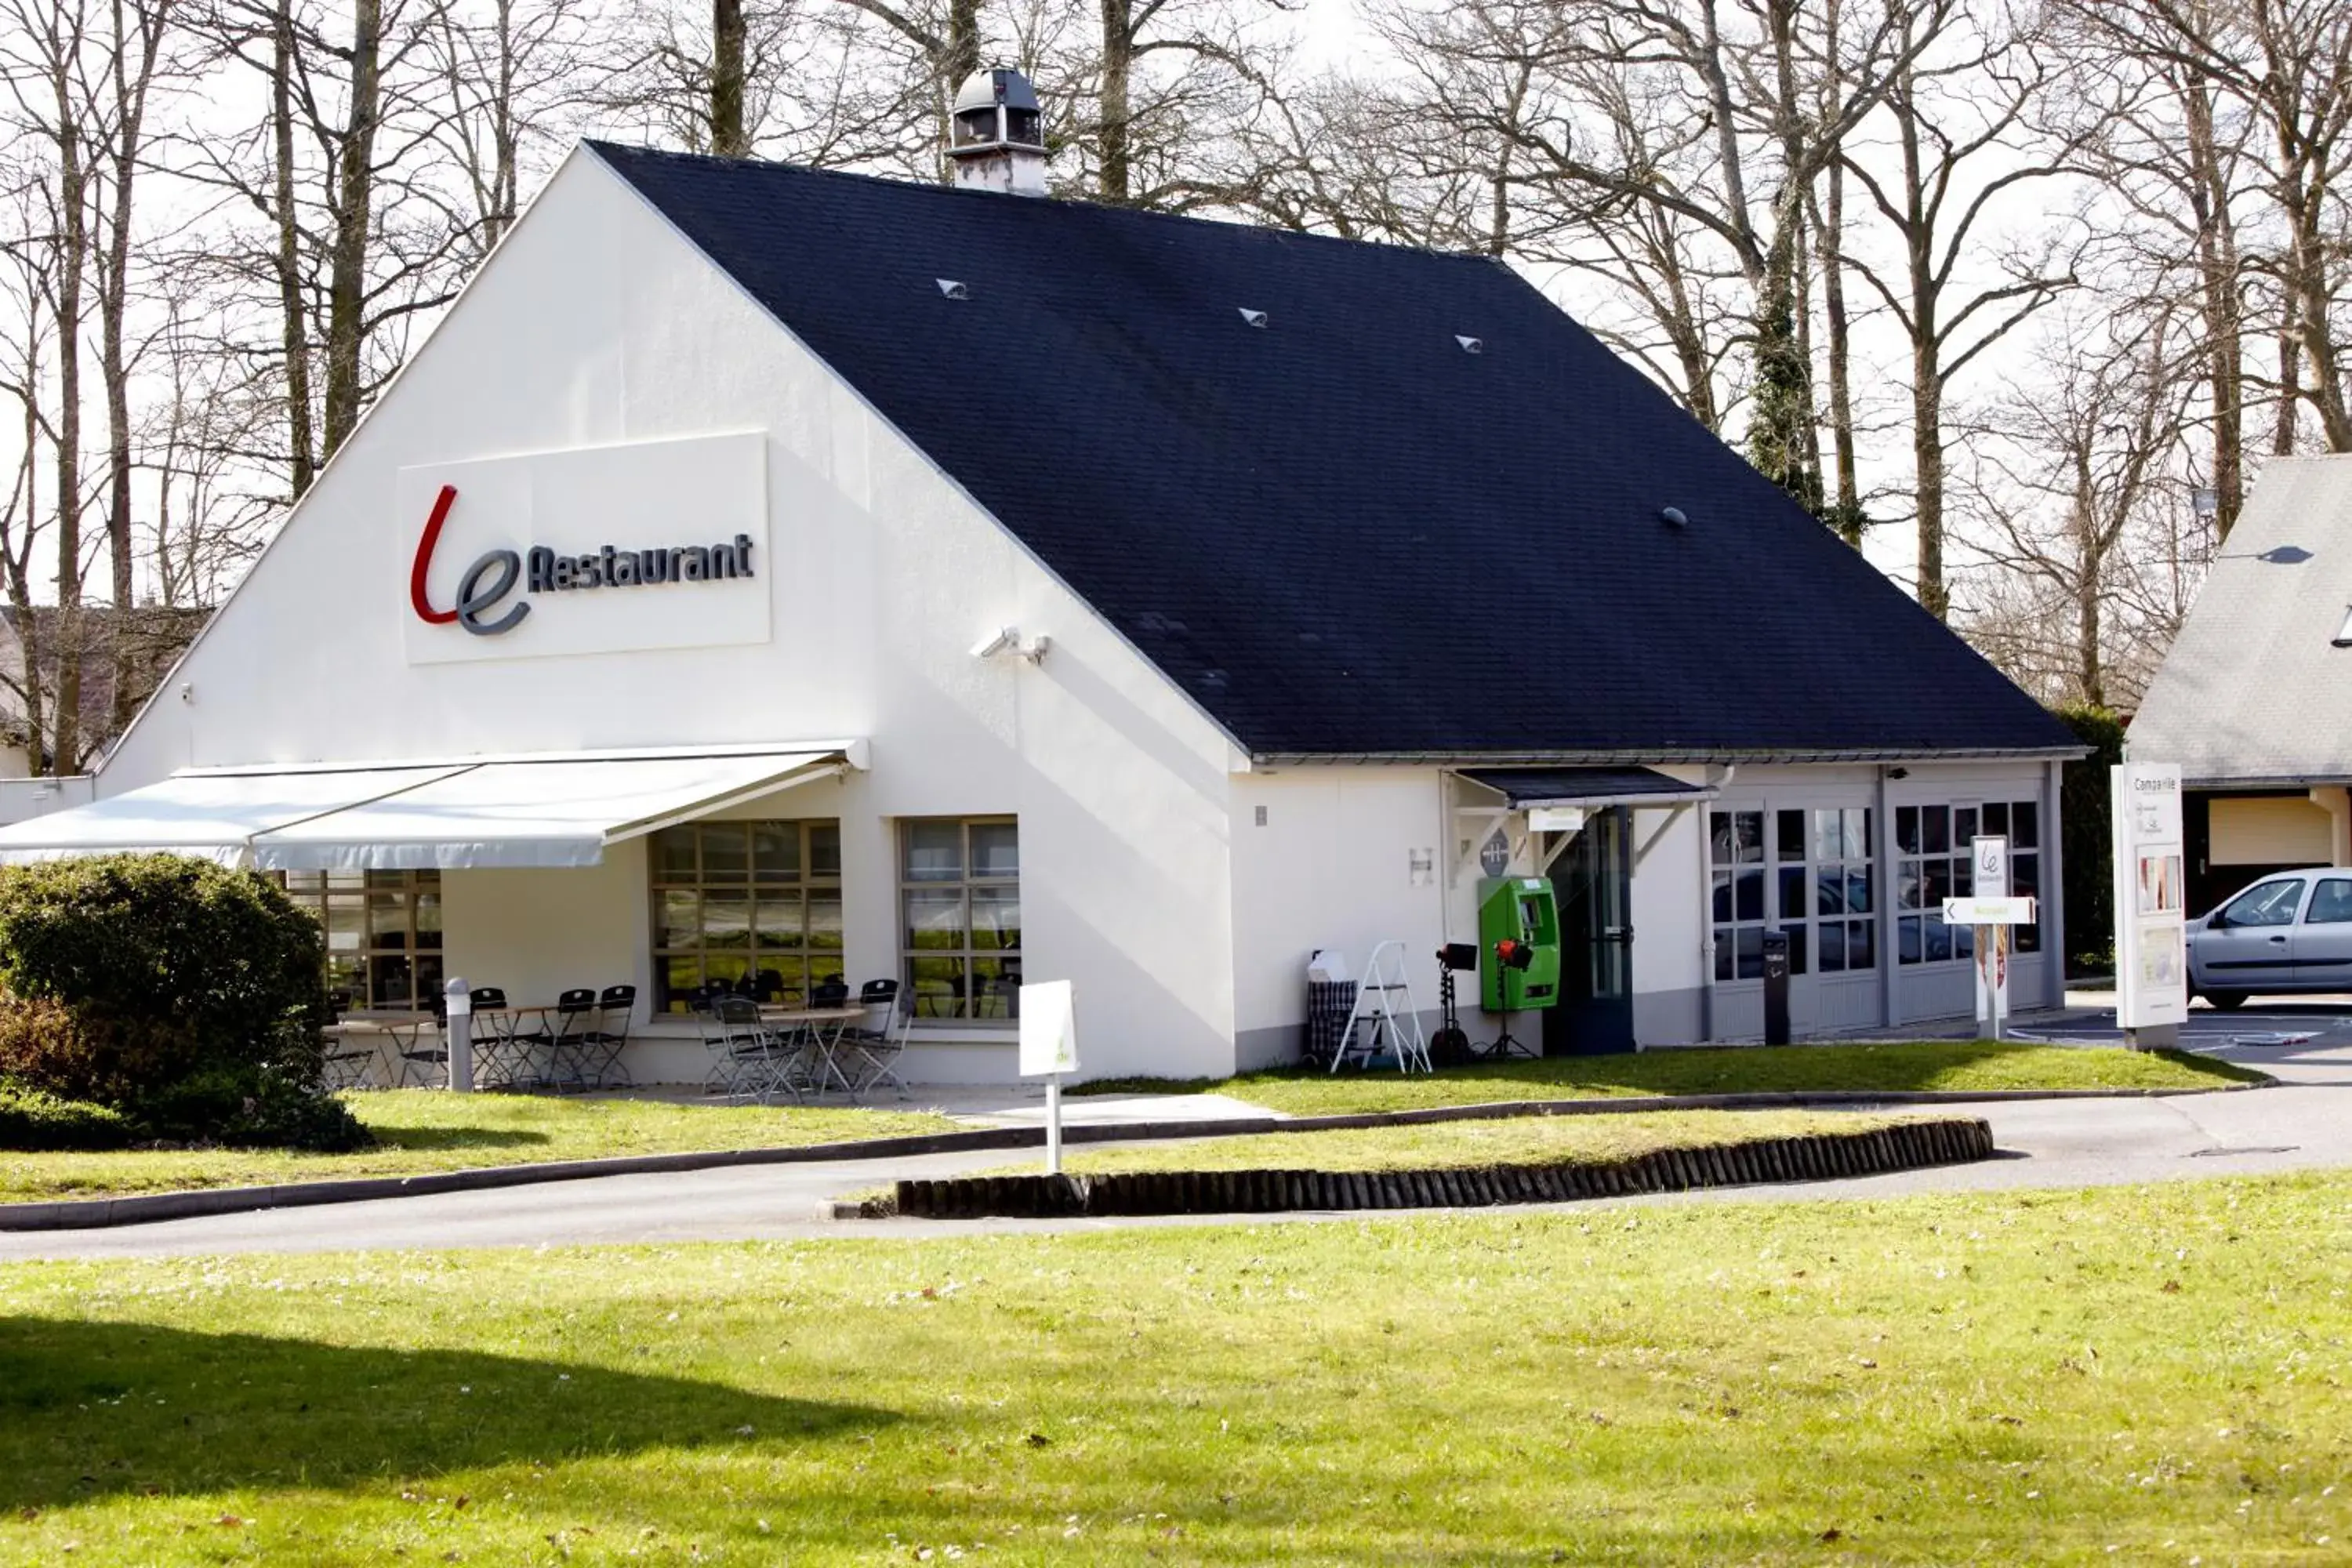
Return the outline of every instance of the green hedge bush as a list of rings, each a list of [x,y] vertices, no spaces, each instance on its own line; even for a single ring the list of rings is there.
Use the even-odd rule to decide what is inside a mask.
[[[0,1073],[65,1099],[93,1101],[123,1111],[142,1138],[340,1149],[365,1146],[369,1135],[322,1087],[322,1028],[331,1017],[323,986],[323,939],[317,922],[269,879],[184,856],[126,854],[0,869]]]
[[[0,1078],[0,1148],[22,1151],[78,1151],[120,1149],[133,1142],[134,1131],[129,1120],[119,1111],[101,1105],[68,1100],[26,1084]]]

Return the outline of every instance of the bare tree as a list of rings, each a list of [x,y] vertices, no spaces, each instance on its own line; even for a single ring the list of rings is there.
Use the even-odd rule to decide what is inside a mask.
[[[1840,258],[1877,295],[1904,335],[1909,353],[1916,593],[1922,606],[1941,619],[1950,602],[1945,574],[1946,403],[1953,379],[2062,290],[2074,285],[2073,255],[2058,219],[2032,247],[1988,257],[1980,232],[2004,204],[2074,169],[2072,144],[2027,144],[2027,118],[2043,95],[2051,71],[2041,41],[2006,16],[1994,16],[1947,33],[1951,54],[1942,58],[1906,47],[1877,115],[1892,146],[1856,136],[1842,152],[1841,163],[1867,194],[1898,246],[1899,268],[1879,267],[1856,251]],[[1990,262],[1994,276],[1973,283],[1969,273]]]
[[[2044,375],[2011,392],[1986,411],[1970,491],[1975,511],[1990,528],[1985,556],[1995,568],[2026,581],[2026,601],[2057,612],[2010,629],[2008,658],[2021,672],[2063,670],[2065,697],[2105,707],[2120,695],[2112,681],[2113,612],[2119,603],[2152,604],[2164,595],[2135,582],[2142,567],[2132,546],[2155,512],[2182,493],[2168,465],[2179,449],[2191,383],[2179,363],[2190,338],[2177,312],[2160,310],[2147,316],[2103,317],[2084,313],[2059,321],[2045,342]],[[2156,630],[2168,642],[2172,626]]]

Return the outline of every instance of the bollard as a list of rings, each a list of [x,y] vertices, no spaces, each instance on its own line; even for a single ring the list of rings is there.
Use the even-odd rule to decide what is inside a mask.
[[[447,1055],[448,1088],[455,1092],[471,1092],[474,1087],[471,1054],[470,994],[467,982],[460,976],[451,976],[445,984],[446,1013],[445,1041]]]

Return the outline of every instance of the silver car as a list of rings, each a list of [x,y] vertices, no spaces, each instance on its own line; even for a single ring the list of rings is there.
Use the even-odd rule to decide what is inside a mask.
[[[2190,990],[2221,1010],[2236,1009],[2252,994],[2352,993],[2352,868],[2319,868],[2273,874],[2243,889],[2208,915],[2187,922]]]

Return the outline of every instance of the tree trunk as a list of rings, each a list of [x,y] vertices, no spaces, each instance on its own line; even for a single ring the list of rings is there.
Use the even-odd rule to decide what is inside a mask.
[[[1803,458],[1812,423],[1811,369],[1797,326],[1796,250],[1801,240],[1804,163],[1803,125],[1798,111],[1794,56],[1797,0],[1770,0],[1768,12],[1777,77],[1776,117],[1784,183],[1775,201],[1772,239],[1767,250],[1756,319],[1756,393],[1748,443],[1756,466],[1817,517],[1823,510],[1820,473]]]
[[[2104,709],[2106,705],[2102,653],[2102,609],[2099,587],[2105,573],[2086,560],[2079,575],[2076,593],[2076,653],[2078,668],[2078,682],[2084,701],[2092,707]]]
[[[1131,87],[1135,43],[1130,0],[1100,0],[1102,72],[1099,92],[1100,145],[1099,195],[1106,203],[1125,204],[1131,196],[1130,143]]]
[[[339,142],[338,189],[330,272],[323,456],[330,460],[356,426],[361,412],[367,275],[371,234],[374,139],[380,110],[381,0],[354,0],[349,118]]]
[[[1835,492],[1830,513],[1833,528],[1851,544],[1860,546],[1868,520],[1860,502],[1851,388],[1851,331],[1841,255],[1843,243],[1843,166],[1834,161],[1826,172],[1826,194],[1816,241],[1822,276],[1830,419]]]
[[[1922,334],[1913,342],[1913,402],[1916,506],[1917,543],[1916,588],[1919,604],[1940,621],[1948,618],[1949,599],[1944,569],[1945,464],[1940,426],[1942,390],[1938,351],[1933,337]]]
[[[80,771],[79,714],[82,685],[81,377],[82,290],[89,260],[88,175],[79,129],[72,123],[68,84],[61,66],[53,81],[61,119],[57,138],[60,237],[54,313],[57,331],[58,409],[55,426],[57,647],[54,726],[48,758],[51,771],[63,774]]]
[[[946,56],[943,64],[945,93],[950,97],[970,76],[981,68],[980,0],[950,0]]]
[[[315,478],[308,320],[302,285],[299,218],[294,194],[294,116],[292,100],[294,38],[291,0],[279,0],[275,15],[271,83],[271,109],[275,162],[273,198],[278,233],[277,266],[289,425],[290,500],[299,500]]]
[[[2243,502],[2242,322],[2238,259],[2227,179],[2218,152],[2209,84],[2200,78],[2189,81],[2183,95],[2207,343],[2208,377],[2212,408],[2212,475],[2217,501],[2216,537],[2226,541]]]
[[[713,58],[710,89],[710,151],[714,155],[728,157],[746,157],[751,151],[744,122],[746,30],[740,0],[713,0]]]
[[[132,450],[124,325],[128,292],[135,172],[145,153],[142,137],[145,98],[159,43],[165,0],[156,0],[153,19],[141,14],[135,74],[131,76],[133,40],[126,30],[122,0],[111,5],[115,139],[108,153],[113,184],[106,261],[101,272],[101,367],[109,426],[108,526],[115,624],[110,641],[110,736],[121,735],[135,716],[134,684],[124,620],[133,604]]]

